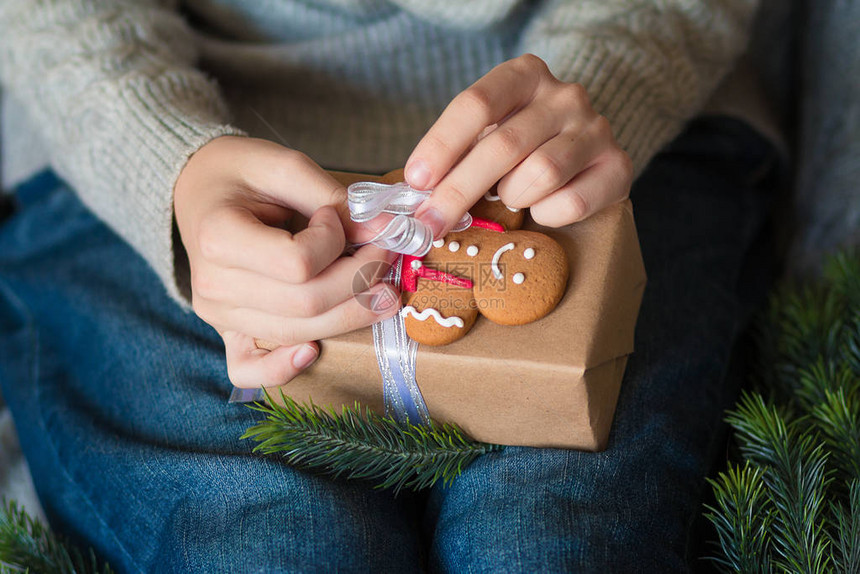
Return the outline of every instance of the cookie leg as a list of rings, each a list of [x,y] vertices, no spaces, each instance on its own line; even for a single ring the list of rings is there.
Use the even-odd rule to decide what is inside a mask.
[[[478,315],[472,289],[467,289],[424,279],[419,279],[417,289],[407,300],[401,312],[404,317],[407,333],[419,343],[434,346],[446,345],[465,336],[472,327]]]

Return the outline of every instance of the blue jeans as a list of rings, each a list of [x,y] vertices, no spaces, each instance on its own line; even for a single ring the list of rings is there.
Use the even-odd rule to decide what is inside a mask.
[[[632,192],[649,282],[608,448],[600,453],[514,447],[480,458],[451,486],[395,496],[362,483],[331,479],[295,470],[276,459],[251,455],[251,444],[238,438],[257,416],[244,406],[226,404],[230,389],[220,339],[210,327],[170,302],[155,275],[135,253],[82,205],[66,184],[47,172],[18,189],[18,209],[0,227],[0,384],[14,415],[40,498],[54,527],[95,549],[122,572],[369,572],[451,571],[466,572],[683,572],[699,563],[690,553],[690,524],[699,513],[705,476],[721,447],[722,413],[737,393],[737,377],[730,376],[730,356],[752,308],[765,290],[767,258],[754,248],[771,204],[770,186],[760,176],[773,155],[771,147],[743,123],[723,118],[699,120],[654,161]]]
[[[798,233],[792,251],[791,266],[793,271],[809,274],[820,269],[826,255],[842,248],[860,245],[860,144],[860,42],[856,36],[860,19],[860,2],[852,0],[817,0],[801,3],[800,17],[804,19],[800,43],[802,50],[799,60],[802,78],[798,85],[801,89],[797,156],[799,161],[794,215],[797,221]]]

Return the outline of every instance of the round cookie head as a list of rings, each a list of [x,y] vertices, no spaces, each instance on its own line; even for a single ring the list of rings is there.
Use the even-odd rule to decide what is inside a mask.
[[[488,241],[488,248],[495,248],[490,259],[489,271],[480,273],[474,284],[474,294],[480,313],[492,321],[504,325],[522,325],[542,318],[556,307],[564,294],[568,278],[568,266],[566,256],[560,245],[547,235],[531,231],[518,230],[502,234]]]

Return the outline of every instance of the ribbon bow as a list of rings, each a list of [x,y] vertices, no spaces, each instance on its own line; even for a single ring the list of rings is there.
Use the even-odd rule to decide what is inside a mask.
[[[432,232],[425,224],[413,217],[420,204],[430,196],[430,191],[416,190],[404,182],[393,184],[387,184],[372,182],[356,182],[348,187],[348,204],[351,220],[360,223],[367,223],[383,214],[395,215],[373,239],[355,246],[359,246],[371,243],[384,249],[405,255],[423,256],[431,249],[433,238]],[[452,231],[461,231],[468,228],[472,222],[470,214],[466,213],[456,225]]]

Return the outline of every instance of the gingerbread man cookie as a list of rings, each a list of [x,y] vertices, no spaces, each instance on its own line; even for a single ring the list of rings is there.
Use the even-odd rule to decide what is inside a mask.
[[[568,263],[562,246],[548,236],[537,232],[518,229],[523,223],[523,212],[506,208],[491,191],[470,212],[474,217],[473,226],[463,231],[449,233],[445,238],[436,240],[431,249],[423,258],[403,257],[400,285],[404,292],[405,303],[401,311],[408,335],[420,343],[430,345],[444,345],[464,337],[474,324],[479,314],[496,323],[506,325],[522,325],[542,318],[555,308],[564,294],[568,278]]]

